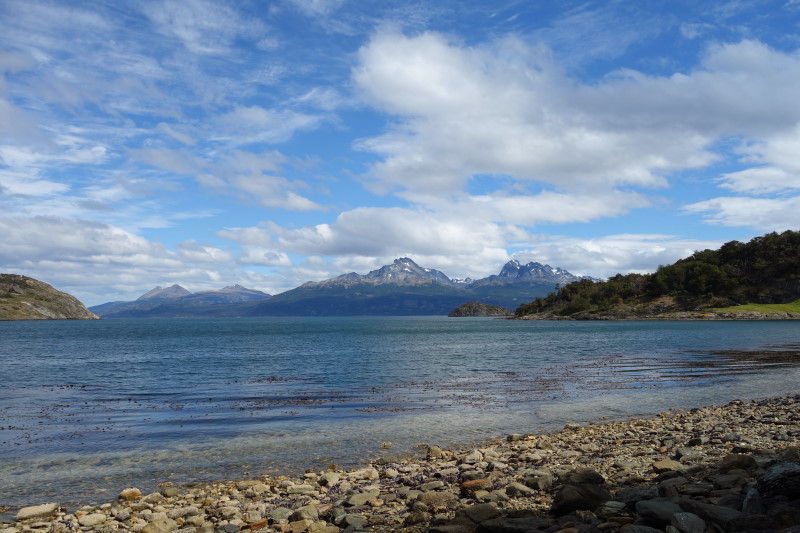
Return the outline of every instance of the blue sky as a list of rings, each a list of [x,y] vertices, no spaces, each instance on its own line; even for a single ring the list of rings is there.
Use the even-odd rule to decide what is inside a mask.
[[[698,250],[800,225],[800,1],[458,1],[287,0],[220,2],[198,0],[78,1],[0,0],[0,270],[40,278],[90,304],[134,298],[155,286],[178,283],[195,292],[236,283],[274,293],[350,271],[364,273],[404,256],[454,277],[484,277],[498,272],[508,259],[543,262],[591,277],[653,270]]]

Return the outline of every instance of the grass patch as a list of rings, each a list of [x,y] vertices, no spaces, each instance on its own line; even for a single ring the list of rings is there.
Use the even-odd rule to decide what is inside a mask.
[[[740,312],[757,312],[765,314],[774,313],[800,313],[800,299],[784,304],[746,304],[722,308],[715,308],[710,310],[717,312],[733,313]]]

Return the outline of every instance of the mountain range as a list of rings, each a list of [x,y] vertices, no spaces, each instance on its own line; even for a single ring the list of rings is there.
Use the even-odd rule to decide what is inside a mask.
[[[514,259],[506,263],[499,274],[476,280],[452,279],[440,271],[421,267],[409,258],[399,258],[392,263],[363,275],[352,272],[319,282],[308,282],[294,289],[272,296],[265,293],[236,285],[217,290],[193,293],[178,285],[165,288],[157,287],[131,302],[111,302],[92,307],[91,311],[104,318],[142,317],[266,316],[446,315],[457,306],[471,300],[512,309],[539,296],[544,296],[559,286],[583,279],[564,270],[533,262],[524,265]]]

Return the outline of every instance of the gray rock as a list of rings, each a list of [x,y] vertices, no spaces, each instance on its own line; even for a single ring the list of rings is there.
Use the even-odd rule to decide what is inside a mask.
[[[351,506],[360,506],[365,505],[368,501],[379,497],[380,493],[380,489],[373,489],[368,491],[355,494],[349,497],[346,501],[346,505]]]
[[[678,505],[672,502],[666,501],[647,500],[637,502],[635,508],[636,512],[640,519],[646,525],[661,528],[671,524],[673,516],[677,513],[682,512],[682,508]]]
[[[753,515],[759,514],[763,514],[765,511],[764,505],[760,495],[757,489],[753,487],[749,489],[742,504],[742,512]]]
[[[166,518],[157,519],[150,522],[142,528],[141,533],[170,533],[177,529],[177,523],[173,520]]]
[[[694,500],[681,500],[679,504],[682,510],[695,514],[707,522],[721,527],[724,529],[727,524],[739,519],[744,515],[739,511],[726,507],[701,502]]]
[[[475,533],[523,533],[532,532],[550,529],[558,525],[555,521],[545,518],[533,516],[525,516],[521,517],[502,517],[488,520],[478,524]]]
[[[319,519],[319,513],[317,507],[313,505],[306,505],[296,510],[290,515],[289,520],[291,522],[305,520],[313,520],[315,521]]]
[[[539,475],[534,475],[528,476],[524,478],[524,484],[532,489],[539,490],[546,490],[552,487],[554,483],[553,477],[548,474],[543,474]]]
[[[273,509],[269,512],[268,516],[275,520],[287,520],[293,514],[294,510],[288,508],[282,507],[277,508]]]
[[[78,523],[82,526],[86,527],[90,527],[98,525],[103,523],[107,521],[108,517],[103,513],[92,513],[83,516],[78,519]]]
[[[531,496],[537,492],[522,483],[512,482],[505,487],[506,494],[511,497],[522,497]]]
[[[467,518],[472,522],[476,524],[498,517],[501,514],[499,509],[494,504],[484,503],[470,506],[457,511],[456,516],[463,516]]]
[[[165,499],[161,493],[155,492],[147,495],[140,499],[142,502],[153,504],[159,503]]]
[[[478,450],[474,450],[467,454],[462,460],[462,464],[475,464],[481,462],[483,459],[483,455]]]
[[[623,516],[627,515],[627,505],[623,502],[611,500],[603,503],[594,511],[595,515],[599,518],[604,519],[614,516]]]
[[[59,509],[59,504],[55,503],[48,503],[39,505],[21,508],[17,513],[15,518],[17,522],[36,518],[42,518],[49,517],[56,513]]]
[[[444,487],[446,485],[441,480],[438,480],[430,482],[424,484],[419,487],[423,491],[429,491],[436,490],[436,489]]]
[[[592,511],[598,507],[603,503],[612,499],[611,495],[608,490],[599,485],[565,485],[556,493],[550,512],[557,516],[563,516],[577,510],[587,510]]]
[[[340,475],[335,472],[327,472],[321,476],[318,482],[320,486],[325,486],[329,487],[335,485],[340,479]]]
[[[704,533],[706,529],[706,523],[698,516],[692,513],[683,512],[679,512],[672,515],[671,524],[673,526],[682,533]]]
[[[769,467],[762,475],[758,477],[756,486],[759,492],[762,496],[767,498],[777,495],[783,495],[791,499],[800,496],[800,465],[789,462],[782,462]]]

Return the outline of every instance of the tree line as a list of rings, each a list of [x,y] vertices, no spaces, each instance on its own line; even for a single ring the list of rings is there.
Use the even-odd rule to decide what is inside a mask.
[[[690,256],[671,265],[661,266],[652,274],[618,274],[602,282],[585,279],[560,287],[543,298],[537,298],[532,302],[520,305],[515,312],[516,317],[543,312],[566,316],[581,312],[605,312],[624,304],[636,305],[669,296],[685,310],[751,303],[786,303],[800,298],[800,231],[786,231],[780,234],[775,232],[757,237],[746,243],[731,241],[716,250],[697,251]]]

